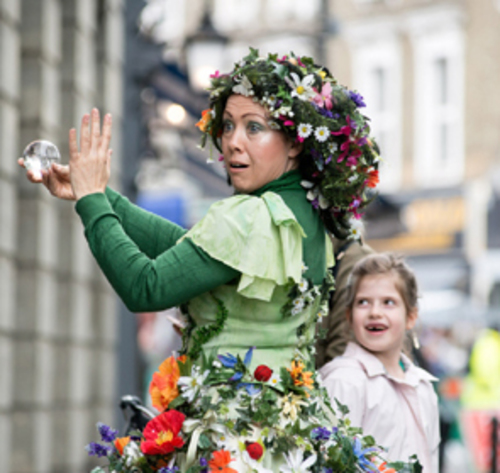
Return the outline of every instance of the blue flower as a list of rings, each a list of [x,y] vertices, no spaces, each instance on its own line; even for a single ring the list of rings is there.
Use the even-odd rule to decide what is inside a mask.
[[[328,440],[330,437],[331,433],[329,429],[325,427],[317,427],[312,430],[311,434],[311,438],[314,440],[322,440],[320,441]]]
[[[353,91],[349,91],[349,95],[351,99],[356,105],[359,108],[366,107],[366,105],[364,102],[364,98],[357,92]]]
[[[237,386],[238,389],[245,388],[245,389],[249,395],[254,395],[260,393],[262,389],[262,387],[258,385],[256,385],[252,383],[239,383]]]
[[[234,368],[236,365],[238,360],[235,356],[229,353],[225,354],[227,355],[218,355],[218,357],[223,366],[227,368]]]
[[[245,366],[248,367],[251,362],[253,353],[253,349],[254,351],[255,347],[250,347],[245,356],[244,361]]]
[[[365,471],[369,472],[378,470],[377,466],[366,458],[366,456],[377,451],[377,449],[373,447],[363,449],[360,440],[356,437],[353,444],[353,452],[356,456],[358,460],[360,467]]]
[[[100,444],[96,442],[92,442],[86,446],[85,449],[87,452],[89,456],[105,457],[106,456],[112,451],[111,447]]]
[[[238,381],[243,377],[243,373],[238,371],[239,372],[235,372],[235,374],[229,378],[229,381]]]
[[[179,471],[179,468],[175,466],[173,468],[165,467],[160,468],[158,471],[158,473],[175,473]]]
[[[112,442],[117,438],[118,432],[119,431],[115,430],[108,426],[100,422],[97,424],[97,428],[101,437],[101,440],[108,443]]]

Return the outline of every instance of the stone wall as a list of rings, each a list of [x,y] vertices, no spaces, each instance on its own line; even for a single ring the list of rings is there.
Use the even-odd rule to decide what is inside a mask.
[[[0,0],[0,472],[5,473],[82,473],[91,467],[83,446],[95,438],[95,423],[99,420],[112,422],[115,393],[116,304],[115,297],[93,262],[72,203],[55,201],[43,188],[29,184],[15,163],[26,143],[43,137],[57,143],[67,163],[67,129],[79,124],[81,115],[95,105],[114,114],[114,183],[119,182],[120,128],[122,110],[123,0]]]

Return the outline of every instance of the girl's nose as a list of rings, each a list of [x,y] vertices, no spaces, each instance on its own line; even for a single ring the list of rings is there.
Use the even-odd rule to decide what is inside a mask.
[[[382,313],[382,307],[381,303],[375,302],[371,305],[370,312],[370,316],[372,317],[376,317],[381,315]]]

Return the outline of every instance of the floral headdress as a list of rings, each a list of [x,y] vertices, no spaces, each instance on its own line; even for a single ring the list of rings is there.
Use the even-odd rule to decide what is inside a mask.
[[[202,118],[197,125],[203,133],[201,147],[205,146],[209,137],[220,152],[223,121],[223,113],[228,97],[235,94],[251,97],[268,111],[270,118],[269,124],[273,129],[281,130],[293,140],[302,143],[303,149],[299,158],[299,168],[304,179],[301,184],[308,190],[307,197],[320,212],[327,228],[337,237],[344,238],[357,235],[355,220],[360,218],[362,209],[371,201],[366,194],[367,188],[374,188],[378,182],[379,149],[370,134],[369,119],[359,111],[365,105],[360,95],[339,84],[326,68],[314,64],[312,58],[292,55],[280,58],[270,53],[267,58],[260,58],[257,50],[250,48],[250,53],[228,74],[215,73],[211,76],[210,97],[210,108],[204,111]]]

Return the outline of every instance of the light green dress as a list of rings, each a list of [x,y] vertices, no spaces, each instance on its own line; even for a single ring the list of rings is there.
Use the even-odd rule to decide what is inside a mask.
[[[185,394],[195,392],[195,398],[178,409],[190,417],[211,419],[202,427],[195,420],[192,432],[198,430],[190,442],[198,442],[201,435],[217,447],[230,451],[233,459],[229,466],[239,472],[252,471],[278,471],[287,464],[284,454],[301,455],[306,441],[297,431],[310,432],[314,427],[331,426],[335,420],[315,379],[313,353],[316,322],[326,311],[325,303],[331,286],[326,280],[320,285],[315,285],[303,275],[307,270],[303,261],[303,241],[306,235],[294,215],[279,194],[265,191],[261,196],[237,195],[213,205],[207,216],[184,235],[214,258],[237,270],[242,275],[236,280],[192,299],[184,308],[190,324],[186,334],[186,353],[197,361],[185,378]],[[184,471],[203,457],[210,457],[210,448],[204,450],[198,445],[191,448],[186,457],[179,455],[179,463]],[[256,442],[263,446],[265,452],[258,461],[249,456],[245,445]],[[255,376],[256,368],[262,365],[273,371],[268,379],[258,381]],[[332,255],[323,239],[323,246],[315,250],[328,254],[322,259],[332,266]],[[192,407],[204,397],[211,400],[209,409]],[[239,371],[241,378],[218,384],[216,380],[226,380]],[[211,377],[215,381],[211,387],[207,382]],[[203,338],[199,331],[210,333]]]

